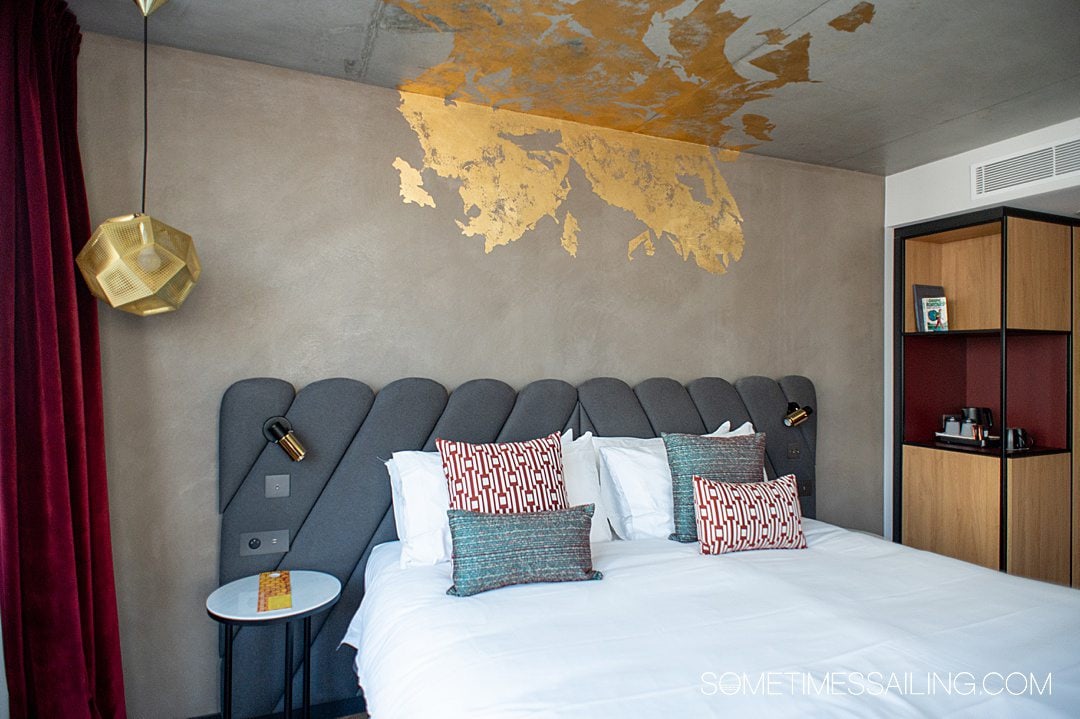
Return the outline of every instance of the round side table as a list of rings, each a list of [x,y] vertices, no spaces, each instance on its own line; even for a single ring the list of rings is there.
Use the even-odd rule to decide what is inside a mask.
[[[303,718],[308,719],[311,707],[310,676],[311,617],[332,607],[340,597],[341,585],[337,578],[322,572],[302,570],[289,570],[292,604],[291,608],[257,612],[259,575],[248,576],[223,585],[209,595],[206,601],[207,614],[214,620],[225,625],[224,694],[223,719],[232,719],[232,705],[233,625],[264,625],[285,623],[284,717],[292,717],[292,671],[293,657],[292,622],[302,619],[304,635],[303,648]]]

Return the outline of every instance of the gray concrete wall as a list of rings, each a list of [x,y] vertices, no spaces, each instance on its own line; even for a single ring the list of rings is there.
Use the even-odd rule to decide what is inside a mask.
[[[151,145],[147,211],[195,237],[205,276],[179,313],[142,319],[101,307],[101,326],[112,527],[129,712],[131,717],[183,717],[217,711],[217,634],[203,607],[217,575],[216,440],[218,403],[228,384],[249,376],[280,376],[299,386],[326,376],[357,377],[377,388],[402,375],[430,376],[452,387],[472,377],[496,377],[516,385],[545,376],[577,381],[603,374],[635,382],[657,374],[676,377],[806,374],[817,383],[820,403],[818,517],[849,527],[880,532],[882,521],[882,178],[743,154],[723,170],[744,218],[745,254],[725,276],[710,275],[658,245],[656,256],[626,261],[626,240],[641,230],[633,216],[583,192],[567,201],[581,225],[579,254],[573,259],[559,248],[560,229],[551,222],[519,242],[484,255],[479,239],[462,237],[452,223],[460,207],[403,205],[392,163],[396,156],[419,157],[417,139],[398,112],[395,91],[198,54],[154,47],[151,52]],[[80,136],[93,222],[138,209],[141,150],[141,48],[137,44],[88,33],[80,61]]]

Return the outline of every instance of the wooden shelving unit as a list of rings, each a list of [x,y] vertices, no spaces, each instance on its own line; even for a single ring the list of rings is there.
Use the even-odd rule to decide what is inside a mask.
[[[896,229],[895,352],[894,540],[1015,574],[1066,584],[1080,579],[1080,467],[1073,467],[1072,448],[1080,427],[1080,412],[1071,399],[1072,389],[1080,380],[1080,357],[1074,356],[1073,333],[1080,330],[1074,306],[1080,284],[1080,253],[1072,248],[1080,239],[1076,220],[1003,207]],[[1004,447],[971,448],[934,441],[943,415],[968,406],[990,407],[995,423],[993,434],[1002,435],[1006,427],[1024,427],[1036,441],[1031,450],[1006,451]],[[943,286],[948,304],[949,332],[917,332],[912,284]]]

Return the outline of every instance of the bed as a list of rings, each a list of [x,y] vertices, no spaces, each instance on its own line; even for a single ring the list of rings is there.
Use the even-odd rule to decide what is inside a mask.
[[[237,382],[223,396],[220,421],[221,582],[272,569],[318,569],[342,580],[342,601],[315,624],[312,654],[316,703],[340,702],[363,692],[376,719],[403,717],[631,716],[804,715],[809,712],[841,716],[1008,715],[1067,713],[1080,701],[1080,592],[1010,577],[813,521],[815,514],[817,413],[797,428],[781,423],[789,403],[817,407],[817,396],[809,379],[702,378],[688,383],[657,377],[632,386],[614,378],[599,378],[576,384],[544,379],[517,390],[497,380],[474,380],[449,391],[432,380],[409,378],[375,391],[359,381],[339,378],[312,383],[298,392],[288,382],[264,377]],[[765,463],[768,477],[795,473],[809,549],[701,557],[693,546],[658,539],[595,544],[594,563],[606,576],[599,582],[511,587],[463,599],[446,596],[448,566],[401,569],[385,459],[400,450],[433,450],[436,437],[474,442],[519,441],[565,430],[607,437],[656,437],[665,432],[704,434],[724,421],[752,423],[766,434]],[[279,636],[243,628],[236,637],[235,705],[240,716],[281,711],[281,687],[260,678],[279,675],[283,651]],[[303,463],[293,463],[259,432],[268,417],[286,416],[309,451]],[[242,549],[247,532],[284,529],[290,539],[287,553],[251,555]],[[265,476],[290,473],[292,492],[285,500],[265,497]],[[1009,684],[997,694],[996,675]]]
[[[367,565],[366,596],[343,641],[359,649],[355,666],[373,717],[384,719],[421,717],[486,718],[766,717],[837,716],[880,717],[971,716],[986,717],[1075,716],[1080,697],[1080,592],[1003,574],[806,519],[807,550],[768,550],[702,557],[696,545],[651,539],[594,544],[594,565],[605,573],[602,581],[511,586],[463,599],[445,595],[451,576],[447,565],[402,569],[398,564],[398,541],[377,547]]]

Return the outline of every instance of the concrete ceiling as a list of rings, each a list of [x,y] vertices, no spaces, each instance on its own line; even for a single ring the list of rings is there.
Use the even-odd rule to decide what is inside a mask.
[[[886,175],[1080,116],[1080,3],[1076,0],[877,0],[726,0],[489,0],[485,3],[440,0],[172,0],[150,18],[150,42],[362,82],[650,134],[746,150],[759,154]],[[143,19],[131,0],[68,0],[84,30],[141,40]]]

